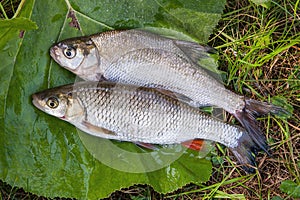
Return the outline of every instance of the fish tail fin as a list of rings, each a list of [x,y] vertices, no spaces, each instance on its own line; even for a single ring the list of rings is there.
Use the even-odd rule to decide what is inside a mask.
[[[260,129],[257,122],[256,117],[259,116],[265,115],[269,113],[273,114],[288,113],[283,108],[270,104],[271,103],[262,102],[248,98],[246,99],[245,100],[245,106],[243,110],[241,111],[237,111],[234,115],[248,132],[251,138],[257,145],[260,149],[264,151],[270,155],[268,152],[269,147],[268,147],[265,136]]]
[[[284,109],[278,106],[276,106],[272,104],[265,102],[263,102],[248,98],[246,98],[245,101],[246,105],[245,106],[245,110],[255,116],[262,116],[270,113],[275,115],[285,113],[283,114],[288,114],[288,112]]]
[[[257,153],[258,148],[259,149],[256,143],[252,139],[246,131],[244,131],[242,136],[240,137],[238,141],[238,145],[234,148],[230,148],[231,151],[237,159],[240,164],[241,164],[243,169],[248,173],[254,173],[255,171],[256,162],[255,161],[255,157]]]
[[[257,120],[255,118],[252,113],[244,109],[243,111],[237,111],[235,114],[235,116],[247,131],[251,139],[258,147],[269,155],[269,151],[268,153],[269,148],[267,143],[265,135],[262,132],[258,126]]]

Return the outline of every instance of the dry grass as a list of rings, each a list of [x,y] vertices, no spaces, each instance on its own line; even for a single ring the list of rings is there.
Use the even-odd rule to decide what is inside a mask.
[[[0,2],[2,6],[3,10],[1,9],[0,10],[0,19],[3,18],[3,19],[5,18],[9,18],[13,17],[14,14],[21,0],[0,0]],[[4,10],[6,12],[1,12]],[[1,5],[0,7],[1,8]]]

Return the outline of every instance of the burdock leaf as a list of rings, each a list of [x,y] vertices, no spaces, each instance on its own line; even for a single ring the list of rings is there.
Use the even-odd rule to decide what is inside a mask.
[[[0,29],[9,28],[11,28],[21,30],[31,30],[36,29],[38,28],[35,22],[34,22],[27,18],[22,17],[19,17],[11,19],[0,20]]]
[[[156,27],[175,30],[205,43],[219,19],[226,1],[212,0],[125,0],[113,1],[47,0],[41,1],[27,0],[19,14],[20,19],[25,18],[30,24],[22,27],[19,22],[13,27],[3,26],[0,30],[0,73],[0,178],[11,185],[21,187],[30,192],[49,197],[73,197],[81,199],[96,199],[108,196],[113,191],[136,184],[149,184],[156,190],[163,193],[171,192],[191,182],[199,183],[207,181],[211,173],[211,163],[205,159],[200,159],[198,152],[184,150],[180,146],[162,147],[164,154],[148,151],[140,148],[131,143],[110,141],[98,138],[94,138],[77,130],[74,126],[37,110],[31,103],[31,95],[38,91],[60,85],[74,82],[75,76],[57,65],[49,56],[49,47],[59,40],[71,37],[85,35],[113,29]],[[139,170],[143,168],[147,171],[130,172],[113,168],[110,164],[120,162],[130,164]],[[160,158],[169,159],[168,155],[179,153],[179,157],[166,166],[151,172],[150,167],[162,164]],[[100,148],[103,156],[103,160],[95,158],[89,149],[92,145],[96,145],[95,149]],[[123,153],[113,153],[112,146],[121,149]],[[128,152],[138,154],[140,160],[130,157]],[[145,159],[139,154],[145,152],[152,156]],[[135,159],[135,163],[128,163],[129,159]],[[110,145],[107,149],[103,144]],[[103,163],[105,159],[109,163]]]

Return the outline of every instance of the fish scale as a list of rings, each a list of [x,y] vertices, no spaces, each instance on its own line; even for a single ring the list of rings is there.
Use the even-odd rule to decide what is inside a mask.
[[[146,88],[123,84],[117,84],[109,82],[80,82],[73,85],[62,86],[37,93],[32,96],[34,105],[45,112],[68,122],[85,132],[100,137],[138,143],[165,144],[171,144],[182,143],[196,139],[204,139],[218,142],[230,148],[241,164],[246,165],[254,165],[255,163],[253,152],[259,148],[245,130],[239,127],[230,125],[205,114],[198,109],[178,100],[173,96],[153,88]]]
[[[160,144],[173,143],[177,143],[186,140],[196,138],[209,138],[220,132],[227,131],[236,135],[240,135],[240,129],[229,125],[214,119],[204,114],[199,110],[189,106],[177,100],[162,94],[153,89],[146,89],[148,88],[138,89],[136,87],[120,86],[116,85],[115,87],[107,89],[100,88],[88,83],[80,83],[75,86],[71,96],[78,100],[84,108],[85,116],[85,120],[96,126],[103,127],[115,131],[120,131],[120,138],[131,141],[131,138],[126,138],[126,134],[123,134],[128,127],[136,127],[136,131],[131,134],[138,135],[142,133],[147,133],[147,142]],[[231,147],[235,147],[236,141],[226,136],[222,141],[217,141]],[[152,140],[151,137],[158,135],[154,132],[164,132],[165,140],[161,138]],[[177,135],[182,135],[187,139],[176,139]],[[204,135],[198,135],[200,131]],[[230,131],[225,128],[230,128]]]
[[[253,141],[259,146],[261,150],[268,152],[268,147],[265,135],[261,132],[256,119],[257,116],[265,115],[270,113],[275,114],[287,112],[285,110],[277,106],[264,102],[257,101],[234,93],[224,87],[215,77],[217,75],[208,70],[199,61],[210,58],[209,54],[213,49],[193,42],[173,39],[165,37],[152,33],[140,30],[125,30],[123,31],[110,31],[82,37],[64,40],[51,47],[50,54],[55,61],[63,67],[69,70],[85,80],[91,81],[106,80],[126,84],[132,84],[145,87],[154,87],[159,89],[172,91],[178,99],[194,107],[201,107],[209,105],[222,108],[231,114],[245,127]]]

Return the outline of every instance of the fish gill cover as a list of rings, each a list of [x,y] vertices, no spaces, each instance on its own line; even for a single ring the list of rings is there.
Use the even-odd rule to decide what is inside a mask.
[[[135,184],[150,184],[156,191],[164,193],[171,192],[191,182],[198,183],[207,181],[211,173],[211,164],[209,160],[196,158],[199,153],[192,151],[188,151],[170,165],[152,172],[144,173],[131,173],[115,170],[103,164],[91,155],[84,145],[78,132],[74,126],[46,114],[36,109],[31,102],[31,95],[35,92],[56,86],[74,82],[75,76],[57,65],[49,56],[49,49],[52,44],[62,39],[95,33],[113,29],[156,27],[171,29],[183,35],[187,35],[205,44],[221,16],[226,1],[212,0],[120,0],[113,3],[109,0],[93,1],[66,0],[52,1],[48,0],[42,1],[27,0],[23,6],[15,21],[11,22],[0,21],[5,23],[0,30],[0,74],[0,139],[0,179],[14,186],[22,187],[27,191],[49,197],[64,197],[87,198],[93,199],[106,197],[115,190]],[[142,150],[130,143],[116,144],[128,151],[138,152]],[[25,17],[24,26],[20,23]],[[110,150],[103,147],[103,151]]]

